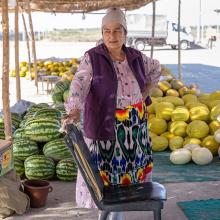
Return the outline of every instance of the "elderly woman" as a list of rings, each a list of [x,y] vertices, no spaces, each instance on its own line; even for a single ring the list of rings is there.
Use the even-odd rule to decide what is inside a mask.
[[[64,124],[67,123],[78,122],[80,117],[80,113],[83,112],[83,119],[84,123],[83,127],[85,140],[97,165],[99,171],[105,185],[113,184],[129,184],[141,182],[151,181],[153,161],[146,114],[146,105],[149,100],[148,94],[151,87],[155,85],[158,81],[160,76],[160,65],[158,61],[149,58],[137,50],[125,46],[127,28],[125,16],[121,10],[117,8],[109,8],[102,20],[102,31],[103,43],[102,43],[86,52],[81,62],[77,72],[71,84],[70,97],[65,105],[69,116],[64,120]],[[80,173],[78,172],[76,188],[76,201],[78,206],[89,208],[95,207],[93,202]],[[117,213],[112,215],[112,219],[120,219]]]

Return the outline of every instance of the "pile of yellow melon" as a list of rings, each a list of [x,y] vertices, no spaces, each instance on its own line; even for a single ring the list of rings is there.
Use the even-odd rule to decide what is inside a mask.
[[[162,151],[169,149],[172,151],[183,148],[189,144],[196,144],[203,148],[207,149],[211,152],[212,156],[217,156],[220,144],[216,140],[214,136],[215,132],[220,128],[220,90],[209,94],[199,94],[199,91],[196,85],[186,86],[182,81],[178,80],[171,76],[164,80],[159,82],[157,87],[153,88],[151,93],[152,103],[148,108],[149,129],[152,142],[152,147],[154,151]],[[181,150],[179,155],[189,155]],[[209,162],[211,162],[210,158]]]
[[[75,73],[79,64],[77,59],[76,58],[72,58],[74,59],[61,61],[43,60],[38,60],[37,63],[37,71],[39,74],[48,75],[61,76],[66,80],[72,80]],[[19,71],[20,77],[26,77],[26,79],[34,79],[34,66],[32,62],[31,64],[31,71],[29,71],[28,63],[24,61],[19,64]],[[15,70],[11,70],[10,72],[10,76],[13,77],[17,76],[16,75]]]

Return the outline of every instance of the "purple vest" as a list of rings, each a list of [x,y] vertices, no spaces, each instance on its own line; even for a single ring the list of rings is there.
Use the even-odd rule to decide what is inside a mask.
[[[92,67],[93,71],[93,76],[89,93],[87,97],[85,102],[84,115],[84,133],[85,137],[96,140],[115,140],[115,133],[114,129],[117,92],[117,77],[113,63],[104,44],[100,44],[100,45],[87,51],[90,57]],[[146,84],[145,70],[143,61],[141,53],[135,49],[123,46],[129,66],[134,74],[137,81],[140,87],[142,93]]]

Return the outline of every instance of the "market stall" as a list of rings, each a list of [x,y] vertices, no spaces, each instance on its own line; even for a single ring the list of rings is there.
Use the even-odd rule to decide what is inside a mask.
[[[63,102],[67,99],[70,82],[74,73],[74,68],[79,64],[72,59],[71,63],[66,63],[54,61],[36,61],[35,70],[39,66],[46,71],[55,68],[64,68],[68,71],[73,71],[72,74],[59,76],[64,78],[56,84],[53,89],[52,94],[54,105],[50,106],[45,103],[29,106],[22,116],[9,113],[8,76],[9,72],[8,51],[7,1],[2,1],[3,16],[4,38],[3,82],[5,86],[3,87],[4,111],[4,122],[3,127],[6,139],[11,139],[13,130],[14,146],[15,168],[19,175],[29,178],[46,179],[74,180],[76,176],[76,168],[73,161],[68,159],[69,153],[66,148],[63,139],[63,135],[60,131],[60,120],[64,111]],[[216,91],[211,94],[199,94],[198,89],[195,85],[186,85],[180,80],[175,79],[169,70],[164,67],[162,69],[164,77],[152,92],[153,102],[148,108],[149,116],[149,125],[150,133],[153,143],[153,150],[156,152],[168,151],[168,158],[174,164],[183,165],[192,161],[196,164],[203,165],[211,163],[215,157],[214,162],[219,154],[219,134],[220,124],[218,116],[220,113],[220,92]],[[77,1],[30,1],[30,10],[39,11],[37,10],[63,12],[71,11],[86,12],[101,9],[111,6],[115,6],[124,7],[129,10],[140,7],[151,1],[78,1],[76,5],[73,3]],[[18,1],[18,3],[24,10],[28,10],[27,1]],[[41,164],[47,164],[47,171],[42,168]],[[56,76],[55,70],[53,75]],[[12,128],[11,125],[11,117],[12,119]]]

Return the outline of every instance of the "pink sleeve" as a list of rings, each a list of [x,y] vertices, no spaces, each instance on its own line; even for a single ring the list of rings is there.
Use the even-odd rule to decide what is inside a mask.
[[[158,83],[161,73],[161,66],[158,60],[154,59],[152,59],[148,57],[144,54],[142,54],[143,59],[145,67],[145,70],[147,82],[148,85],[154,85]]]
[[[89,56],[90,55],[86,54],[85,55],[80,63],[76,73],[75,74],[70,86],[70,90],[69,97],[65,104],[64,104],[67,111],[68,112],[72,109],[83,109],[85,99],[88,94],[90,87],[93,73],[92,72],[92,68]]]

